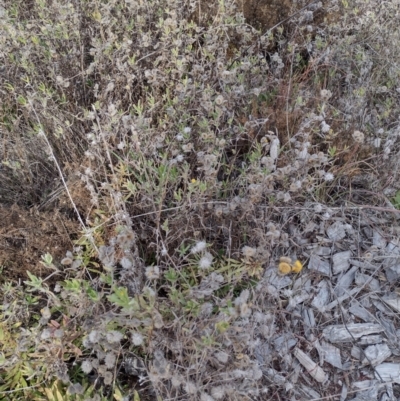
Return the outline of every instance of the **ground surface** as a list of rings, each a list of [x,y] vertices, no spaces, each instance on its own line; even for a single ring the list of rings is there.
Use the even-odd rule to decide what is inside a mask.
[[[74,400],[162,400],[393,401],[400,400],[400,255],[399,112],[397,47],[398,19],[395,1],[380,4],[381,8],[359,2],[364,14],[347,10],[346,2],[237,1],[238,10],[223,2],[127,2],[116,5],[73,2],[65,6],[36,2],[33,14],[24,2],[10,2],[1,45],[12,55],[0,73],[1,92],[9,97],[2,105],[0,191],[0,262],[3,303],[0,312],[0,399],[16,389],[32,400],[57,399],[59,387]],[[40,281],[56,271],[51,281]],[[54,265],[44,259],[51,253]],[[81,396],[83,386],[91,392]]]

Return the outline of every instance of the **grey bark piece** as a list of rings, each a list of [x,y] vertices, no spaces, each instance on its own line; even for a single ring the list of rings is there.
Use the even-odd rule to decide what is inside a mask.
[[[329,341],[333,343],[338,343],[351,342],[366,335],[370,334],[379,333],[384,330],[382,326],[377,324],[367,323],[354,323],[346,325],[334,325],[326,327],[323,331],[323,336]]]
[[[320,246],[319,247],[314,249],[312,252],[312,253],[317,255],[320,256],[330,256],[332,251],[330,247],[326,247]]]
[[[267,369],[262,369],[263,372],[267,377],[269,379],[274,383],[277,385],[281,386],[285,384],[286,382],[286,378],[278,373],[275,369],[269,368]]]
[[[313,399],[317,400],[321,398],[321,394],[317,392],[311,388],[307,386],[303,385],[301,385],[300,388],[302,392],[303,397],[306,396],[306,398],[301,398],[304,399]]]
[[[379,401],[397,401],[397,397],[395,397],[392,383],[387,383],[385,387],[386,391],[382,395]]]
[[[337,296],[341,296],[347,293],[348,288],[350,287],[353,282],[355,278],[356,270],[357,272],[358,268],[359,267],[353,266],[350,270],[341,277],[339,278],[336,286],[334,290],[337,295]]]
[[[379,365],[392,355],[391,351],[386,343],[381,343],[383,344],[379,344],[368,346],[364,351],[364,357],[362,361],[362,365],[367,365],[371,364],[373,366]]]
[[[312,332],[311,328],[312,330],[316,325],[314,313],[312,309],[310,308],[305,308],[302,312],[303,322],[305,335],[308,340],[310,341],[310,336]]]
[[[330,297],[329,291],[328,288],[328,284],[326,280],[323,280],[318,284],[319,290],[317,294],[312,301],[311,304],[315,309],[321,310],[328,304]]]
[[[384,302],[391,307],[397,311],[400,311],[400,298],[396,297],[398,298],[392,299],[383,299]]]
[[[285,333],[274,339],[274,347],[276,351],[280,353],[280,355],[284,355],[288,353],[290,349],[296,345],[298,341],[294,336],[292,333]]]
[[[353,399],[350,401],[372,401],[377,400],[378,394],[378,388],[380,387],[380,383],[375,380],[367,380],[360,382],[356,382],[351,386],[355,389],[359,389],[361,391],[357,392],[357,396]]]
[[[329,238],[333,241],[339,241],[345,238],[346,235],[345,226],[342,222],[337,221],[328,227],[326,231]]]
[[[343,383],[342,388],[340,399],[339,401],[345,401],[347,397],[348,392],[347,387],[345,383]]]
[[[380,233],[379,231],[375,230],[373,232],[373,237],[372,242],[373,240],[373,245],[379,248],[384,248],[387,246],[387,242],[384,238]]]
[[[316,363],[307,355],[302,351],[298,348],[295,348],[293,352],[294,356],[298,359],[300,363],[306,370],[316,381],[320,383],[324,383],[328,378],[326,374],[322,368]]]
[[[311,255],[308,265],[309,270],[311,270],[316,271],[322,274],[330,277],[331,275],[331,270],[329,262],[320,258],[316,255]]]
[[[384,339],[382,335],[378,334],[374,335],[366,336],[361,337],[360,341],[359,342],[360,345],[366,345],[377,344],[382,343]]]
[[[310,279],[305,275],[300,275],[294,282],[294,283],[292,288],[294,292],[299,292],[302,290],[308,291],[309,293],[313,291],[314,286],[312,283],[311,279]]]
[[[350,297],[351,297],[359,292],[361,290],[358,288],[353,288],[353,289],[344,295],[338,298],[327,305],[321,310],[326,311],[328,311],[334,308],[339,304],[340,304],[345,300]]]
[[[389,242],[386,248],[386,251],[391,255],[400,255],[399,239],[397,239]]]
[[[396,264],[385,269],[385,274],[387,279],[389,283],[392,283],[398,280],[400,276],[400,264]]]
[[[377,315],[378,319],[379,317],[379,322],[382,326],[384,329],[385,334],[389,340],[391,342],[397,344],[399,341],[398,334],[395,326],[392,319]]]
[[[254,353],[256,358],[260,365],[264,373],[265,368],[264,367],[268,365],[271,361],[272,359],[272,355],[271,348],[268,342],[263,341],[256,345],[254,349]]]
[[[356,359],[361,360],[363,353],[362,354],[362,349],[356,346],[353,346],[351,350],[351,356]]]
[[[304,290],[303,290],[298,294],[297,294],[292,297],[290,297],[289,302],[286,309],[288,311],[293,311],[298,305],[303,303],[303,302],[308,300],[312,297],[312,293],[308,291]]]
[[[324,358],[324,360],[333,366],[338,368],[341,369],[343,368],[341,358],[340,350],[336,347],[322,340],[321,344],[321,348],[323,352]]]
[[[367,390],[371,388],[372,387],[378,386],[380,384],[375,380],[365,380],[361,381],[355,382],[351,385],[354,389],[363,390]]]
[[[400,385],[400,364],[396,363],[383,363],[375,367],[375,375],[378,380],[382,380],[386,382],[392,382],[399,383]]]
[[[332,269],[334,275],[338,274],[349,269],[350,265],[350,263],[351,251],[343,251],[345,252],[340,252],[333,255],[332,259],[333,265]]]
[[[350,259],[350,264],[361,268],[370,270],[375,271],[377,271],[380,267],[380,265],[374,264],[364,260],[362,261],[355,259]]]
[[[374,299],[371,295],[371,301],[374,306],[377,310],[382,312],[387,315],[392,316],[394,316],[394,313],[392,309],[386,304],[377,299]]]
[[[390,270],[386,272],[387,278],[390,282],[397,280],[400,275],[400,250],[399,243],[400,239],[398,237],[387,244],[386,250],[386,254],[391,256],[387,257],[383,260],[383,265],[385,269]]]
[[[356,305],[352,305],[349,309],[349,312],[353,314],[355,316],[365,321],[366,322],[371,322],[375,321],[375,320],[374,316],[363,307],[361,306],[357,303]]]
[[[267,269],[264,276],[268,283],[268,284],[272,285],[278,289],[281,289],[287,287],[292,284],[292,279],[290,276],[286,275],[287,276],[282,276],[277,273],[276,268],[270,268],[272,269]]]
[[[355,283],[360,287],[364,287],[364,288],[374,292],[379,292],[381,291],[381,287],[378,280],[369,275],[358,272],[355,277]]]

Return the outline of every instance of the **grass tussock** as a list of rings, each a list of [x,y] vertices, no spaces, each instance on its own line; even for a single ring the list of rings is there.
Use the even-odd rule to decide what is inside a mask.
[[[334,208],[365,203],[380,206],[396,194],[398,158],[399,67],[396,2],[355,1],[338,5],[336,1],[317,2],[291,10],[293,16],[271,30],[258,30],[245,21],[241,8],[231,1],[219,1],[208,14],[200,1],[165,0],[112,2],[6,1],[0,9],[0,49],[3,61],[0,71],[0,126],[2,162],[0,169],[0,203],[6,207],[16,202],[20,207],[54,210],[66,201],[82,232],[62,258],[54,259],[50,248],[42,257],[43,275],[27,273],[23,283],[3,282],[0,328],[0,398],[14,400],[123,400],[216,400],[263,399],[292,391],[289,376],[279,385],[267,378],[277,367],[272,359],[259,356],[260,340],[272,338],[268,327],[277,320],[284,326],[284,317],[273,314],[277,299],[264,277],[279,274],[279,257],[290,256],[284,268],[293,275],[302,273],[302,249],[315,233],[307,224],[314,218],[323,221],[332,217]]]

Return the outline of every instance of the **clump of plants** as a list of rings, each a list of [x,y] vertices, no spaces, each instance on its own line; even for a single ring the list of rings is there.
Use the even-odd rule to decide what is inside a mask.
[[[248,376],[254,376],[256,381],[262,377],[256,361],[245,357],[245,351],[252,347],[252,338],[241,331],[252,314],[250,296],[262,273],[261,263],[248,256],[249,250],[245,249],[243,259],[239,261],[213,256],[203,240],[180,250],[181,263],[178,268],[171,267],[161,273],[159,266],[149,266],[145,269],[146,285],[136,294],[131,292],[116,279],[116,266],[109,264],[107,270],[90,279],[68,278],[51,287],[43,280],[28,272],[29,280],[24,282],[27,292],[23,296],[22,287],[3,285],[5,300],[2,312],[2,331],[1,367],[9,372],[3,376],[2,391],[12,388],[27,397],[42,397],[61,387],[69,394],[77,396],[103,393],[106,397],[122,393],[117,372],[123,368],[126,375],[139,376],[139,382],[152,383],[144,387],[148,395],[167,392],[174,394],[184,391],[190,395],[219,391],[227,394],[234,391],[231,387],[216,385],[230,377],[237,382],[238,391],[248,391]],[[206,385],[198,377],[200,373],[213,374],[214,380]],[[165,355],[174,355],[173,359],[167,359]],[[82,260],[79,255],[74,260]],[[93,274],[94,269],[87,267]]]

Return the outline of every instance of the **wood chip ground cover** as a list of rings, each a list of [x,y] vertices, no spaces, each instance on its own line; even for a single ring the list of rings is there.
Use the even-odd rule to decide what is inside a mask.
[[[400,242],[393,225],[397,223],[396,215],[380,215],[381,221],[387,219],[387,225],[370,225],[360,219],[354,227],[354,216],[345,219],[342,212],[340,221],[330,220],[320,225],[319,242],[305,245],[297,257],[309,260],[300,275],[277,277],[273,274],[275,267],[270,267],[264,276],[265,286],[259,284],[277,306],[273,327],[269,328],[266,338],[260,339],[255,351],[264,373],[276,386],[284,387],[296,396],[292,399],[305,400],[307,396],[314,400],[328,399],[337,400],[382,400],[397,399],[394,394],[398,394],[400,379],[400,323],[399,319],[400,303],[400,293],[397,288],[400,276]],[[271,372],[271,363],[276,358],[275,370]],[[371,219],[377,217],[376,212],[370,212]],[[281,316],[281,325],[277,321],[277,316]],[[269,355],[265,355],[264,349],[268,349]]]

